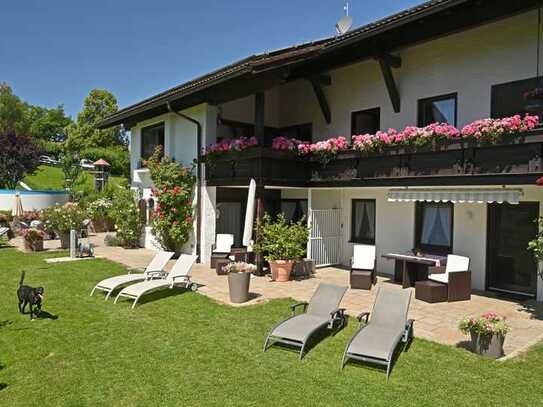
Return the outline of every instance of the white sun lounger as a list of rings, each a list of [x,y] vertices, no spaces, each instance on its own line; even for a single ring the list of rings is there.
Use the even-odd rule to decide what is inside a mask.
[[[130,283],[134,283],[153,278],[162,277],[165,273],[164,268],[167,264],[169,260],[173,257],[174,253],[170,252],[160,251],[153,258],[143,273],[130,273],[108,278],[101,281],[92,289],[90,296],[92,296],[97,289],[106,292],[107,294],[105,298],[107,300],[113,291],[120,287]]]
[[[165,275],[161,279],[149,280],[137,283],[124,288],[117,296],[114,302],[116,304],[120,297],[124,297],[135,300],[131,308],[134,308],[140,298],[147,293],[157,289],[168,288],[172,289],[177,284],[182,284],[186,288],[196,292],[198,287],[197,284],[191,281],[191,269],[197,257],[193,255],[182,254],[179,258],[170,272]]]

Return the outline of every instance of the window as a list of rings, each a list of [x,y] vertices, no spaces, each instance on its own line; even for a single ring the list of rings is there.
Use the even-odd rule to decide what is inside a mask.
[[[296,222],[300,220],[304,217],[307,219],[308,209],[308,201],[305,199],[282,199],[280,203],[280,210],[284,215],[286,220],[289,221]]]
[[[159,124],[143,128],[142,127],[141,134],[141,159],[149,159],[154,152],[156,147],[160,146],[164,147],[164,136],[165,132],[164,127],[164,122]]]
[[[442,203],[418,202],[416,208],[416,247],[431,253],[442,254],[446,254],[452,252],[453,238],[453,217],[454,207],[452,203]]]
[[[374,134],[380,130],[380,108],[374,108],[372,109],[364,110],[351,113],[351,135]]]
[[[282,136],[288,138],[294,138],[303,141],[312,142],[312,123],[306,123],[304,124],[300,124],[282,128],[278,131],[277,135]]]
[[[531,78],[502,84],[498,84],[491,87],[491,117],[496,118],[512,116],[516,114],[524,115],[526,113],[525,108],[525,104],[524,93],[532,90],[537,87],[537,78]]]
[[[351,242],[367,244],[375,244],[376,207],[376,203],[375,200],[362,200],[356,199],[352,201],[351,232]]]
[[[446,95],[423,99],[418,100],[418,126],[423,127],[435,122],[446,123],[456,126],[457,124],[457,93]]]

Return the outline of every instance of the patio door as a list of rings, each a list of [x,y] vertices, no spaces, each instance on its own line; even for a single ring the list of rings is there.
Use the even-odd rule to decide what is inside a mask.
[[[241,244],[243,229],[243,216],[242,218],[243,207],[241,202],[222,202],[217,204],[216,234],[230,234],[234,235],[234,246],[240,246]]]
[[[339,209],[331,209],[327,210],[310,210],[311,227],[310,238],[310,258],[314,260],[316,266],[328,266],[340,264],[341,260],[340,246],[341,238],[341,214]]]
[[[506,204],[489,204],[488,209],[487,284],[488,289],[493,290],[532,296],[536,295],[537,271],[537,264],[532,255],[527,249],[529,241],[535,237],[538,229],[537,225],[534,221],[539,215],[539,202],[524,202],[516,205]]]

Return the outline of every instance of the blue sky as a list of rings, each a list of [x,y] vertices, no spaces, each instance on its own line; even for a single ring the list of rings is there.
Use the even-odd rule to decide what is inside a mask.
[[[30,103],[51,106],[64,104],[66,111],[74,117],[80,109],[85,95],[93,88],[104,88],[113,92],[123,107],[248,55],[334,35],[334,24],[343,14],[343,0],[281,0],[277,1],[221,0],[94,0],[90,1],[58,0],[4,1],[1,8],[2,20],[0,27],[0,82],[8,82],[19,96]],[[422,2],[422,0],[351,0],[351,13],[356,27]]]

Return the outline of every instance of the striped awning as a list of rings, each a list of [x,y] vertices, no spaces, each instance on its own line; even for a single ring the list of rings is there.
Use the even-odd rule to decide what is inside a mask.
[[[469,203],[503,203],[518,204],[522,194],[522,190],[514,189],[504,189],[459,189],[455,190],[449,189],[403,189],[389,190],[387,194],[388,201],[393,202],[413,202],[417,201],[436,202]]]

